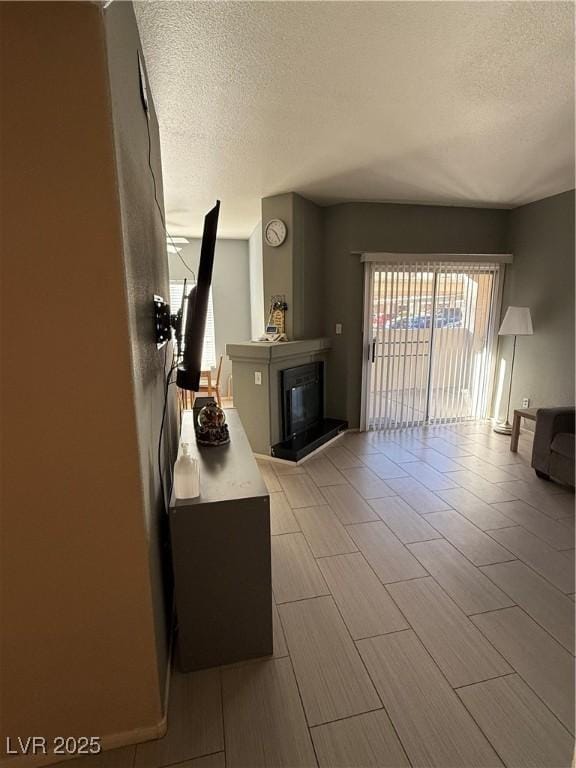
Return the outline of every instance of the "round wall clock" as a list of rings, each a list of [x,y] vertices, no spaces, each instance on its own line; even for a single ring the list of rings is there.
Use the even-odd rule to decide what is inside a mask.
[[[265,239],[267,244],[273,247],[278,247],[285,241],[287,234],[287,228],[285,223],[279,219],[272,219],[265,225]]]

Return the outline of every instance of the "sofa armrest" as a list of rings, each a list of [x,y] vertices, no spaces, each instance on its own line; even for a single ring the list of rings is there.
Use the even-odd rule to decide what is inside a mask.
[[[558,407],[556,408],[546,408],[538,409],[536,415],[536,426],[533,446],[532,461],[532,467],[545,474],[549,474],[551,444],[555,435],[560,432],[575,433],[575,407]]]

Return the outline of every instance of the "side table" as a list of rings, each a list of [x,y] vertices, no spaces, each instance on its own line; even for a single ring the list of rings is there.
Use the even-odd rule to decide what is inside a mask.
[[[520,432],[521,420],[522,418],[535,421],[536,419],[537,408],[522,408],[514,410],[513,421],[510,445],[510,451],[517,452]]]

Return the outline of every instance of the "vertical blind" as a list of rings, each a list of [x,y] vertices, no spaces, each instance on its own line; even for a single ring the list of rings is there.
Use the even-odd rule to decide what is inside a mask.
[[[486,417],[491,386],[499,271],[499,264],[422,261],[418,262],[365,265],[370,271],[367,298],[369,303],[371,340],[365,386],[366,426],[370,429],[395,429],[426,423],[442,423]]]
[[[203,371],[216,367],[215,331],[212,295],[212,290],[210,287],[206,323],[203,344],[202,361],[201,365]],[[175,313],[181,305],[184,286],[184,280],[170,280],[170,302],[171,312]],[[189,280],[186,285],[187,292],[194,286]]]

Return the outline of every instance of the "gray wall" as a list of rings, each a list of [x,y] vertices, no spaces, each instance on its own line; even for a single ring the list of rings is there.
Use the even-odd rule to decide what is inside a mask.
[[[267,245],[263,233],[263,286],[265,310],[268,314],[271,295],[285,294],[288,306],[286,317],[286,331],[289,341],[323,336],[324,318],[323,306],[324,296],[323,252],[323,221],[322,208],[295,193],[290,193],[262,199],[262,230],[272,218],[282,219],[287,225],[287,238],[281,246],[273,247]]]
[[[251,339],[256,340],[261,336],[265,329],[265,321],[266,323],[265,311],[263,273],[262,225],[260,221],[256,226],[248,241],[249,259],[250,299],[251,323]]]
[[[362,345],[363,266],[354,251],[495,253],[507,251],[507,211],[469,208],[369,203],[352,203],[332,206],[324,209],[325,319],[324,335],[331,339],[330,376],[327,385],[327,416],[346,418],[351,427],[358,427],[360,414]],[[343,324],[342,336],[335,336],[335,326],[338,322]]]
[[[267,321],[271,297],[275,295],[285,295],[288,306],[288,310],[286,314],[286,333],[289,339],[293,339],[293,325],[294,321],[293,302],[293,253],[294,231],[294,193],[289,193],[262,199],[262,238],[263,260],[263,284],[265,315]],[[287,237],[283,244],[277,247],[272,247],[267,244],[264,235],[264,229],[267,223],[274,218],[282,219],[287,227]]]
[[[476,253],[514,253],[514,264],[507,267],[502,311],[510,304],[531,306],[535,327],[535,336],[519,339],[512,403],[517,407],[523,397],[529,397],[534,405],[574,402],[574,192],[569,192],[510,211],[459,207],[361,203],[348,203],[321,208],[293,193],[262,200],[263,226],[273,216],[286,220],[289,236],[281,248],[263,247],[265,304],[273,292],[286,293],[289,306],[287,325],[290,338],[325,336],[331,339],[330,372],[327,383],[327,416],[346,418],[352,428],[359,425],[361,390],[362,342],[363,269],[357,251]],[[498,366],[502,358],[509,364],[510,342],[504,338],[499,345]],[[541,364],[555,375],[540,376]],[[342,323],[342,335],[335,336],[335,323]]]
[[[293,339],[306,339],[324,336],[324,286],[323,221],[322,208],[298,195],[294,195],[294,223],[293,266]]]
[[[281,399],[280,392],[281,370],[318,361],[328,363],[326,376],[330,376],[327,345],[325,339],[314,339],[289,342],[275,345],[252,343],[244,343],[228,346],[229,355],[233,361],[234,381],[234,405],[238,410],[251,446],[255,452],[266,455],[270,454],[270,447],[282,439]],[[260,373],[261,383],[256,385],[255,373]]]
[[[123,236],[128,320],[144,511],[149,540],[151,581],[155,610],[155,621],[160,687],[163,691],[167,672],[169,626],[171,611],[171,569],[168,550],[168,534],[158,472],[157,451],[164,399],[165,359],[170,363],[171,347],[157,350],[151,319],[151,300],[154,294],[168,295],[168,266],[163,225],[154,199],[152,178],[148,165],[148,126],[151,138],[151,161],[155,176],[159,204],[163,211],[161,156],[157,120],[151,94],[148,88],[150,117],[148,121],[140,101],[137,50],[143,58],[132,3],[114,3],[105,11],[105,24],[119,195]],[[177,445],[178,427],[173,390],[170,390],[163,444],[163,457],[165,496],[169,493],[171,471]]]
[[[250,340],[251,332],[250,278],[248,240],[218,239],[216,246],[212,286],[215,332],[216,356],[224,355],[221,382],[222,394],[226,394],[228,378],[232,371],[231,363],[226,356],[226,344]],[[189,244],[183,246],[181,254],[188,265],[197,273],[201,243],[201,239],[191,239]],[[193,278],[176,254],[169,254],[169,270],[171,279]]]
[[[574,255],[575,251],[574,228],[575,191],[570,191],[510,211],[508,247],[514,254],[514,263],[507,267],[502,310],[504,314],[508,305],[530,307],[535,335],[528,337],[518,337],[511,403],[511,410],[521,406],[522,397],[530,397],[532,406],[565,405],[574,403]],[[503,358],[508,372],[511,360],[512,338],[501,337],[498,351],[497,370]],[[508,375],[504,382],[499,415],[504,416],[508,389]]]

